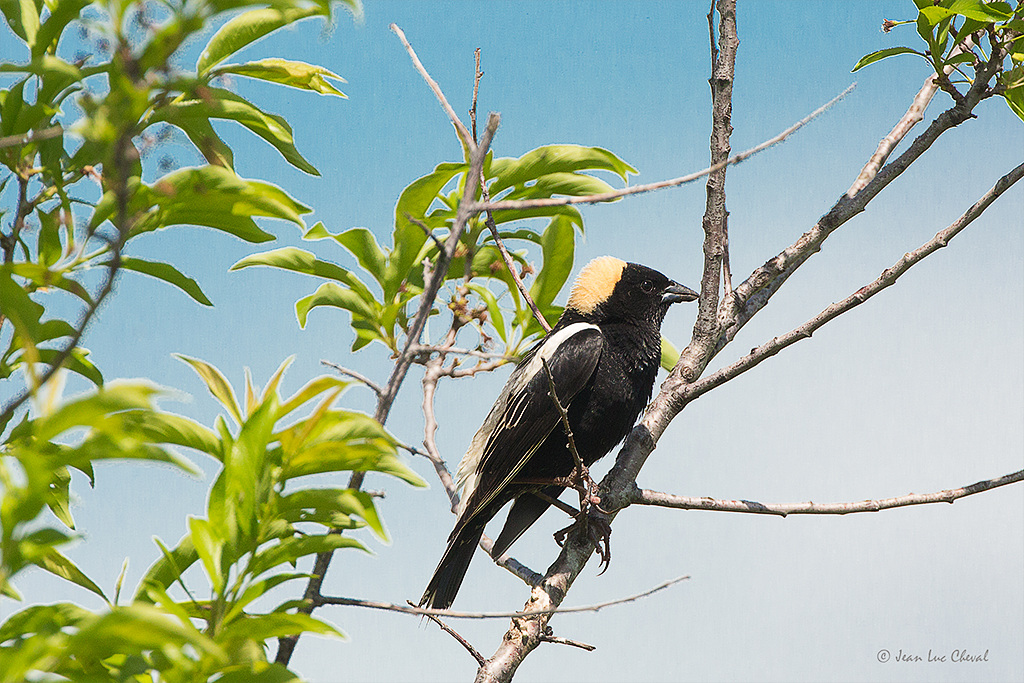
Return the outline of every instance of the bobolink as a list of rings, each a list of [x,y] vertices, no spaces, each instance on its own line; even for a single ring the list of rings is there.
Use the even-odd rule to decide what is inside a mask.
[[[564,491],[564,485],[537,483],[567,478],[576,469],[557,407],[550,396],[549,375],[559,401],[567,411],[578,454],[587,467],[606,454],[627,435],[638,415],[650,399],[661,357],[660,326],[671,303],[696,300],[698,294],[652,269],[606,256],[591,261],[575,280],[566,308],[554,328],[524,357],[511,376],[458,466],[457,479],[462,491],[457,520],[445,552],[419,603],[438,610],[448,608],[455,598],[486,525],[509,501],[515,500],[491,553],[498,558]]]

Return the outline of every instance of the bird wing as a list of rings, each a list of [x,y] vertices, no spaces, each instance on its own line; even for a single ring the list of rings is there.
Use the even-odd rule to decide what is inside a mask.
[[[464,489],[457,529],[495,498],[513,479],[561,420],[560,415],[549,394],[549,381],[543,362],[550,368],[559,402],[566,408],[591,377],[601,355],[604,344],[603,335],[597,326],[586,323],[575,323],[547,336],[517,368],[513,373],[459,466],[458,475]]]

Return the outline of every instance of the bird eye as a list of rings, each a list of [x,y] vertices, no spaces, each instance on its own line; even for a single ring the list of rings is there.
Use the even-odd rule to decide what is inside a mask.
[[[641,283],[640,288],[644,293],[648,294],[652,293],[654,289],[654,283],[650,280],[645,280]]]

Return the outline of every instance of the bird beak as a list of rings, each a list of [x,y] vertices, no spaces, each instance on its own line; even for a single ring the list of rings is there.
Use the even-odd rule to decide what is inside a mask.
[[[674,282],[664,290],[662,296],[662,303],[665,304],[694,301],[699,298],[699,293],[689,288]]]

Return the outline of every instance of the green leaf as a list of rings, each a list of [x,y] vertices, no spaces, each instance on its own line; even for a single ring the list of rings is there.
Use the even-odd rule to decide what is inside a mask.
[[[948,7],[948,11],[983,23],[1000,22],[1011,19],[1013,15],[1012,9],[1005,3],[986,3],[981,0],[954,0]]]
[[[310,213],[310,209],[298,203],[277,187],[263,182],[239,178],[230,170],[216,166],[184,169],[165,175],[151,186],[134,183],[128,184],[133,196],[128,210],[140,216],[132,230],[133,235],[174,225],[200,225],[224,231],[250,242],[263,242],[275,239],[272,235],[260,229],[252,219],[259,216],[283,219],[302,226],[301,214]],[[94,230],[117,211],[117,201],[113,192],[106,192],[97,205],[88,228]]]
[[[543,266],[538,274],[530,291],[531,296],[538,307],[542,310],[550,305],[561,290],[571,273],[574,260],[575,235],[571,221],[561,216],[553,219],[543,234],[541,243],[543,255]]]
[[[388,535],[378,514],[371,496],[365,492],[352,489],[303,489],[282,497],[279,501],[280,510],[287,510],[305,508],[338,512],[347,515],[355,515],[363,519],[367,524],[382,541],[388,542]]]
[[[221,166],[228,169],[234,169],[233,151],[217,134],[209,120],[198,116],[177,118],[172,124],[182,130],[193,144],[210,164]]]
[[[64,403],[54,412],[21,425],[12,432],[12,438],[21,437],[23,433],[32,435],[36,440],[44,442],[51,440],[68,430],[77,427],[91,427],[108,413],[134,409],[151,409],[153,398],[162,392],[160,388],[148,382],[119,380],[108,383],[103,387],[80,398]]]
[[[217,683],[303,683],[304,680],[281,664],[256,661],[248,665],[241,665],[222,672],[221,676],[216,679]]]
[[[205,89],[203,98],[175,102],[157,109],[151,118],[150,124],[163,121],[177,125],[190,120],[208,120],[214,118],[236,121],[274,146],[289,163],[310,175],[319,176],[319,171],[299,153],[295,145],[292,128],[283,117],[265,112],[235,93],[224,89],[211,87]]]
[[[465,172],[467,165],[462,163],[442,163],[437,166],[434,171],[414,181],[403,190],[396,204],[395,215],[395,227],[393,235],[394,250],[390,256],[384,281],[384,299],[388,300],[394,297],[402,283],[409,274],[427,238],[423,228],[411,222],[408,216],[425,223],[428,227],[432,227],[426,215],[435,200],[444,187],[449,182],[460,172]]]
[[[668,339],[663,336],[661,338],[661,367],[667,371],[671,371],[679,361],[680,353]]]
[[[31,48],[35,46],[37,36],[40,26],[39,17],[42,6],[41,2],[37,3],[30,0],[0,0],[0,8],[13,32]]]
[[[296,304],[296,313],[298,321],[301,327],[305,327],[309,312],[314,308],[322,306],[331,306],[341,308],[352,313],[354,317],[353,324],[361,321],[355,319],[355,315],[365,320],[374,318],[375,314],[366,304],[365,300],[352,290],[330,282],[323,284],[311,295],[298,300]],[[384,339],[375,325],[369,327],[378,338]]]
[[[293,565],[299,559],[308,555],[331,551],[342,548],[356,548],[368,553],[370,552],[362,543],[355,539],[338,534],[324,534],[287,538],[272,546],[257,553],[248,566],[249,574],[255,577],[283,563],[289,563]]]
[[[224,623],[228,623],[241,614],[246,606],[275,587],[288,581],[299,579],[308,579],[312,575],[304,573],[281,573],[250,584],[238,599],[234,600],[224,618]]]
[[[188,523],[192,543],[203,565],[215,593],[222,593],[224,589],[224,574],[222,564],[224,539],[220,538],[211,523],[207,520],[189,516]]]
[[[491,164],[489,176],[496,178],[489,186],[489,192],[493,198],[506,189],[552,173],[571,173],[584,170],[605,170],[613,172],[626,182],[629,174],[637,174],[636,169],[609,151],[598,147],[587,147],[575,145],[551,145],[535,149],[516,159],[510,158],[494,159]]]
[[[352,385],[352,381],[329,376],[320,376],[310,381],[281,405],[278,411],[279,418],[289,414],[313,398],[331,390],[342,390]]]
[[[32,51],[33,58],[39,56],[48,50],[55,51],[56,45],[64,30],[69,23],[77,18],[82,9],[91,4],[91,0],[60,0],[47,5],[51,12],[39,30]]]
[[[491,324],[497,332],[502,341],[507,345],[507,332],[502,310],[494,294],[486,287],[476,283],[470,282],[467,286],[484,301],[489,315]]]
[[[105,418],[102,423],[104,429],[115,429],[145,440],[152,443],[170,444],[192,449],[209,454],[219,460],[223,459],[221,442],[213,431],[189,418],[161,411],[131,410],[116,413]]]
[[[148,587],[156,586],[165,589],[179,579],[186,570],[199,560],[199,556],[192,541],[191,535],[187,533],[173,550],[169,550],[158,538],[154,537],[154,541],[161,549],[162,557],[153,563],[139,583],[134,599],[136,601],[150,601],[147,591]]]
[[[169,283],[179,288],[199,303],[208,306],[213,306],[195,280],[184,275],[173,266],[167,263],[146,260],[128,257],[121,257],[121,268],[141,273]],[[101,265],[109,265],[108,262]]]
[[[601,179],[589,175],[577,173],[550,173],[536,179],[532,184],[518,187],[507,195],[505,199],[522,199],[545,198],[561,195],[570,196],[580,196],[604,193],[614,191],[613,187]]]
[[[166,612],[148,604],[136,603],[131,605],[112,608],[110,612],[87,624],[83,624],[79,631],[68,639],[64,656],[87,660],[105,658],[112,652],[130,654],[152,650],[165,651],[170,647],[189,645],[221,662],[227,662],[227,656],[219,646],[189,624],[168,618]]]
[[[211,38],[197,61],[196,70],[202,76],[211,68],[236,52],[266,35],[280,28],[305,18],[318,15],[329,16],[329,6],[322,4],[314,4],[306,7],[286,6],[256,9],[248,11],[235,17],[222,26]]]
[[[236,270],[251,266],[268,266],[333,280],[343,283],[356,292],[364,303],[362,315],[373,316],[373,311],[367,302],[375,301],[369,290],[358,278],[345,268],[317,258],[310,252],[293,247],[286,247],[247,256],[233,265],[230,270]]]
[[[102,590],[69,559],[53,547],[44,556],[35,560],[34,564],[51,573],[80,586],[107,600]]]
[[[226,408],[240,425],[243,421],[241,411],[233,390],[230,384],[221,372],[214,366],[204,361],[179,354],[174,354],[174,356],[191,366],[204,382],[212,395]]]
[[[217,635],[225,641],[238,640],[250,640],[260,643],[268,639],[304,633],[314,633],[344,638],[344,635],[332,626],[307,614],[297,613],[272,613],[257,615],[247,615],[229,624]]]
[[[334,95],[345,98],[345,94],[336,89],[327,79],[345,82],[343,78],[320,66],[277,58],[268,58],[243,64],[219,66],[211,71],[211,76],[218,76],[224,74],[233,74],[280,84],[303,90],[307,90],[328,95]]]
[[[81,347],[75,347],[64,361],[63,366],[67,369],[89,380],[98,387],[103,385],[103,376],[97,367],[88,359],[89,351]],[[37,349],[39,359],[44,363],[52,365],[57,359],[60,352],[55,349]]]
[[[880,50],[866,55],[859,60],[853,68],[851,72],[855,72],[868,65],[894,55],[903,54],[915,54],[923,57],[924,55],[919,51],[906,47],[896,47]]]
[[[349,251],[357,260],[360,266],[374,277],[377,282],[383,285],[387,261],[387,257],[378,244],[375,237],[367,228],[355,227],[336,235],[330,235],[324,230],[324,236],[332,238]],[[311,239],[310,232],[306,234],[305,239]],[[314,226],[312,233],[318,226]],[[322,223],[318,224],[322,229]]]

